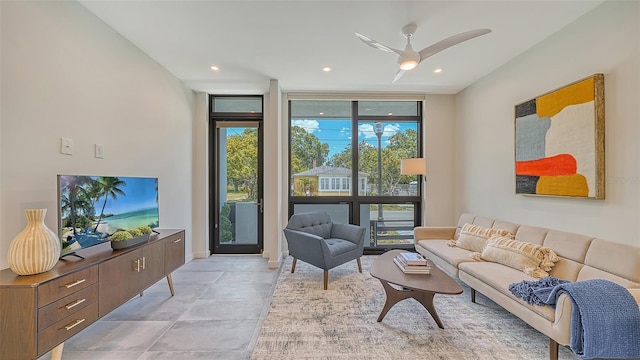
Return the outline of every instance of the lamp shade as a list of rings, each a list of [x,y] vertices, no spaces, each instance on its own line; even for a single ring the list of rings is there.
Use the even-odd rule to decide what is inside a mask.
[[[426,162],[424,158],[410,158],[408,159],[401,159],[401,175],[426,175]]]

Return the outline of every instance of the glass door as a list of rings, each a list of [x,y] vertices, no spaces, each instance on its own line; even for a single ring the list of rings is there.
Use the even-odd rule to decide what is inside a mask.
[[[235,121],[215,120],[214,156],[215,162],[214,199],[213,253],[242,254],[260,254],[263,248],[262,229],[263,215],[262,174],[262,130],[260,126],[261,121]]]

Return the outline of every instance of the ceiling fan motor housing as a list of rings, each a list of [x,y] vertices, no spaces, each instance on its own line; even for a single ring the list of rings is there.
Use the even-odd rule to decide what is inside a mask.
[[[398,63],[400,67],[400,69],[405,70],[410,70],[416,67],[420,61],[420,55],[418,52],[412,51],[404,51],[403,54],[398,57]]]

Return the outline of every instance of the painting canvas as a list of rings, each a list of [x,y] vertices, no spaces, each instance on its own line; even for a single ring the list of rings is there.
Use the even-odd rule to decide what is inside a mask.
[[[516,194],[575,197],[582,198],[605,199],[604,180],[604,74],[596,74],[515,106],[515,182]]]

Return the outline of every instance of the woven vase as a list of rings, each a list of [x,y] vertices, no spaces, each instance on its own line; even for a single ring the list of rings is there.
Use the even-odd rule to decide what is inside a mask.
[[[28,223],[25,228],[11,241],[8,253],[8,262],[11,270],[20,275],[32,275],[47,271],[53,268],[59,259],[61,252],[61,243],[57,235],[45,225],[44,220],[47,209],[30,209],[25,211]]]

